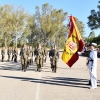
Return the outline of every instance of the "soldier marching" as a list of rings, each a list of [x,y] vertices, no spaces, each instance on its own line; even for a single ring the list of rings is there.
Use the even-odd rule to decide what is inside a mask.
[[[7,52],[8,57],[8,61],[10,61],[11,51],[10,47],[8,47]]]
[[[28,59],[27,52],[27,46],[25,45],[23,45],[20,51],[21,61],[22,71],[26,72],[27,67],[28,63],[27,57]]]
[[[32,65],[33,61],[33,54],[35,58],[35,61],[37,68],[36,70],[40,72],[43,66],[43,63],[46,63],[47,56],[48,54],[47,49],[43,46],[42,48],[41,44],[38,44],[36,48],[33,50],[31,46],[28,46],[24,44],[21,48],[20,50],[20,54],[18,55],[20,55],[20,59],[21,63],[22,71],[26,72],[28,66],[29,67],[30,65],[34,66]],[[57,64],[59,57],[59,52],[56,47],[55,45],[54,45],[49,52],[49,54],[51,65],[52,72],[56,72],[57,68]],[[10,57],[12,52],[12,57],[11,62],[14,58],[14,62],[17,62],[18,51],[17,48],[15,48],[11,50],[10,47],[8,47],[7,52],[8,57],[8,61],[10,61]],[[5,48],[3,47],[1,51],[2,59],[3,62],[4,60],[5,52]]]
[[[43,58],[43,62],[46,63],[48,52],[46,48],[44,46],[43,51],[44,53]]]
[[[12,57],[11,61],[13,61],[14,57],[14,49],[13,47],[11,51]]]
[[[37,67],[37,71],[39,71],[40,73],[41,69],[42,65],[43,67],[43,57],[44,53],[42,48],[40,44],[39,45],[38,43],[37,48],[35,51],[36,61]]]
[[[2,47],[1,51],[2,59],[1,61],[4,62],[5,52],[5,47]]]
[[[14,61],[17,62],[17,59],[18,51],[16,47],[14,49]]]
[[[57,69],[57,65],[59,57],[59,52],[57,48],[56,49],[56,45],[52,46],[50,51],[49,52],[49,57],[50,59],[52,72],[55,72],[56,74]]]

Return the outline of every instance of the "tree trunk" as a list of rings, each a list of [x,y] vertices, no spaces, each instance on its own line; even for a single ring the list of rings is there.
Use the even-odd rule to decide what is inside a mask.
[[[54,37],[54,46],[55,44],[55,35]]]
[[[4,40],[3,47],[4,45],[6,49],[7,47],[7,43],[6,32],[4,32]]]
[[[7,38],[5,36],[4,40],[5,38],[4,43],[6,49],[7,47]]]
[[[17,47],[17,32],[16,34],[16,38],[15,36],[16,40],[15,39],[16,42],[16,49]]]

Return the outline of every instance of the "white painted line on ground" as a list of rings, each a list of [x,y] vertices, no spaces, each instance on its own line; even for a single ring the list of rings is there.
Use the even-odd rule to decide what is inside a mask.
[[[35,100],[39,100],[40,88],[40,83],[37,83],[36,93]],[[38,79],[41,79],[41,73],[39,73],[39,75]]]

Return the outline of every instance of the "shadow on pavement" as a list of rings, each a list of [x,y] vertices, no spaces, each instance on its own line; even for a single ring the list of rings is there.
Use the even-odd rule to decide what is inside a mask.
[[[21,64],[19,63],[12,62],[8,62],[8,63],[0,65],[0,70],[4,70],[17,71],[21,71],[22,69]],[[36,65],[29,65],[29,67],[27,67],[27,71],[36,71],[36,67],[37,69]]]
[[[0,75],[0,77],[2,77],[16,79],[23,81],[27,81],[37,83],[47,84],[52,85],[65,86],[74,87],[83,88],[87,88],[90,86],[87,84],[89,80],[87,79],[73,78],[59,77],[48,77],[50,78],[46,77],[42,78],[43,79],[33,78],[23,77],[9,76],[4,76]],[[100,84],[100,79],[99,82]],[[99,84],[98,86],[100,86]]]
[[[22,70],[21,63],[10,62],[0,65],[0,70],[4,70],[17,71],[21,71]],[[35,71],[36,73],[37,69],[37,66],[34,62],[32,65],[28,65],[29,67],[28,66],[26,71]],[[42,73],[43,72],[52,72],[48,70],[46,71],[45,70],[45,69],[49,69],[50,67],[51,66],[43,65],[43,67],[41,69]]]

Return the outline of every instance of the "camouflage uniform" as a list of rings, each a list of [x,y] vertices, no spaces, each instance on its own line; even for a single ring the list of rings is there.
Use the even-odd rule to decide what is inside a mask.
[[[51,68],[53,72],[56,72],[57,68],[57,64],[59,56],[59,51],[57,49],[53,48],[49,51],[49,55],[51,63]]]
[[[37,53],[36,55],[37,51],[37,48],[35,48],[34,51],[34,60],[36,63],[36,57]]]
[[[14,49],[13,47],[11,51],[12,55],[12,60],[10,61],[13,61],[14,57]]]
[[[27,49],[27,53],[26,51],[27,59],[27,67],[30,67],[28,66],[30,63],[30,58],[31,60],[30,55],[30,50],[28,46]]]
[[[26,71],[27,67],[27,49],[24,47],[22,47],[20,53],[21,59],[22,71],[24,70],[24,73]]]
[[[37,71],[41,71],[41,67],[43,66],[43,49],[41,48],[37,48],[35,52],[36,56],[36,61],[37,67]]]
[[[2,63],[4,60],[5,52],[5,48],[3,47],[1,51],[2,59]]]
[[[10,60],[11,50],[9,47],[7,51],[8,57],[8,62]]]
[[[46,61],[48,53],[45,47],[44,49],[44,53],[43,60],[46,64]]]
[[[30,52],[29,56],[31,59],[30,60],[30,64],[34,63],[33,62],[33,50],[31,46],[30,48]]]
[[[18,51],[15,47],[14,52],[14,61],[17,62],[17,59]]]

